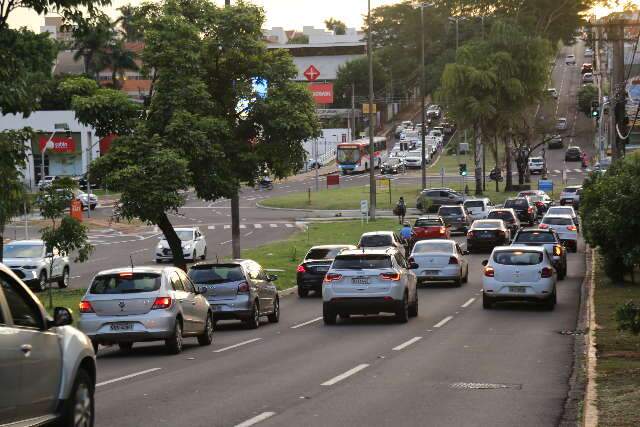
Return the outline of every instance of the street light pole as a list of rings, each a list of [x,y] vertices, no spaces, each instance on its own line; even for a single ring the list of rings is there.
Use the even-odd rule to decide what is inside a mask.
[[[376,212],[376,197],[375,168],[374,125],[373,103],[374,99],[373,74],[373,50],[371,24],[371,0],[368,0],[368,13],[367,17],[368,35],[368,44],[367,49],[368,53],[369,77],[369,161],[370,201],[369,212],[371,220],[375,220]]]
[[[424,13],[425,3],[420,3],[421,13],[421,64],[420,68],[421,76],[420,80],[421,94],[421,170],[422,186],[421,191],[427,188],[426,164],[426,125],[425,102],[425,56],[425,42]]]

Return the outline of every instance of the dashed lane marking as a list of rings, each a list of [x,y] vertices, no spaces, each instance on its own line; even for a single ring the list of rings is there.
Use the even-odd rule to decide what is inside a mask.
[[[311,320],[298,324],[291,326],[291,329],[296,329],[310,324],[314,323],[323,319],[323,317],[318,317]]]
[[[398,351],[402,350],[418,341],[422,339],[422,337],[421,336],[417,336],[397,346],[392,349],[394,351]]]
[[[331,386],[336,384],[357,373],[370,366],[369,364],[361,364],[329,380],[322,383],[321,386]]]
[[[235,427],[250,427],[261,422],[266,420],[272,417],[277,413],[273,412],[264,412],[260,414],[241,423],[236,425]]]
[[[109,380],[104,381],[96,384],[96,387],[99,387],[113,383],[125,380],[136,377],[153,372],[163,369],[161,368],[152,368],[146,370],[134,373],[120,377]]]
[[[466,301],[463,305],[461,305],[462,308],[466,308],[472,304],[475,300],[475,298],[470,298],[470,299]]]
[[[245,341],[229,346],[216,350],[213,351],[213,353],[219,353],[233,349],[252,343],[262,340],[262,338],[256,338]]]
[[[439,328],[443,326],[453,318],[453,316],[447,316],[439,322],[432,327],[437,328]]]

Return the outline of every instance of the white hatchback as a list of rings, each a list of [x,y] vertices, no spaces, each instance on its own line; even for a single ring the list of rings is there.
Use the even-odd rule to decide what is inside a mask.
[[[507,301],[531,301],[544,303],[549,310],[554,309],[556,302],[556,289],[557,273],[547,252],[544,247],[520,245],[495,247],[489,260],[482,261],[484,268],[482,280],[483,288],[483,309],[492,309],[494,302]]]
[[[578,240],[578,231],[571,216],[569,215],[561,215],[555,214],[551,215],[547,214],[543,218],[539,225],[540,228],[545,229],[549,228],[554,230],[558,235],[562,243],[572,252],[577,252]]]
[[[175,228],[175,231],[180,239],[184,257],[186,259],[194,262],[199,259],[203,260],[206,259],[207,253],[207,246],[205,238],[198,227],[189,227],[185,228]],[[162,237],[156,248],[155,259],[156,263],[161,263],[163,261],[173,261],[173,254],[166,239]]]

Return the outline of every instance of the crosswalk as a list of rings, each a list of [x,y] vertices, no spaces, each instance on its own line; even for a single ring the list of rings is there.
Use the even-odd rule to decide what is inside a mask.
[[[240,224],[240,229],[249,229],[278,228],[295,228],[295,224],[291,223],[270,223],[266,224],[257,223],[253,224]],[[208,230],[231,230],[231,224],[223,224],[221,225],[211,225],[207,226]]]

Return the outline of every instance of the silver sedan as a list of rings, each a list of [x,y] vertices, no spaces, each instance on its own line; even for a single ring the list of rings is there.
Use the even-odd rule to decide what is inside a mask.
[[[458,286],[467,282],[468,276],[468,263],[464,256],[469,252],[463,251],[455,241],[442,239],[433,239],[417,242],[414,247],[409,262],[413,264],[417,264],[415,271],[419,282],[452,281]]]

